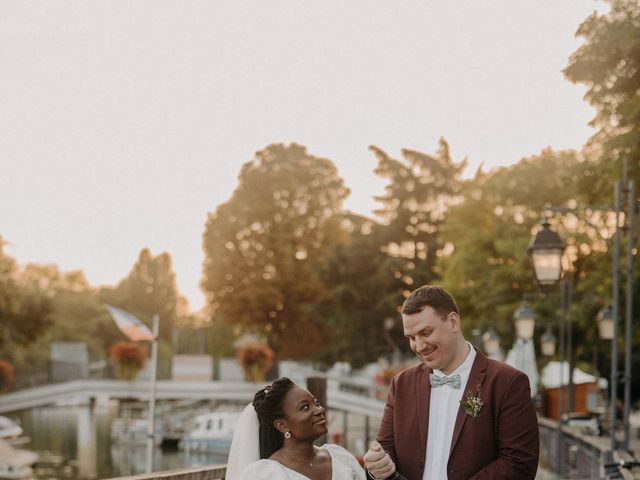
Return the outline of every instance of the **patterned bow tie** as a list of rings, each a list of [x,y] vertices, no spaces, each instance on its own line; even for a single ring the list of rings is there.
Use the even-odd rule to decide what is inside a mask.
[[[447,385],[454,389],[459,389],[461,385],[461,379],[459,374],[454,375],[450,376],[439,376],[432,373],[429,376],[430,383],[433,388],[436,388],[446,384]]]

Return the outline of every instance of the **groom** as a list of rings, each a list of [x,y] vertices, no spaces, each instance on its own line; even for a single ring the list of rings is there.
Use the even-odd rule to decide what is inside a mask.
[[[405,370],[393,378],[377,438],[363,458],[369,479],[387,479],[402,475],[408,480],[507,479],[512,480],[535,479],[539,455],[539,434],[536,414],[531,398],[528,377],[523,373],[503,363],[489,359],[469,344],[463,337],[459,312],[454,299],[445,289],[433,286],[423,286],[414,291],[405,301],[402,308],[403,329],[412,351],[422,359],[422,364]]]

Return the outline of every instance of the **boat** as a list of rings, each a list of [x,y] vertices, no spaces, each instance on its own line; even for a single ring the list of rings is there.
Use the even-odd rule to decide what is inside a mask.
[[[0,415],[0,438],[7,440],[14,439],[23,434],[23,430],[18,424],[8,417]]]
[[[23,430],[20,425],[8,417],[0,415],[0,438],[6,441],[10,444],[15,447],[29,443],[32,440],[27,436],[23,436]]]
[[[111,438],[115,443],[128,444],[137,444],[146,445],[148,437],[148,429],[147,406],[146,402],[128,402],[121,405],[120,417],[113,419],[111,426]],[[162,426],[156,417],[154,433],[153,444],[157,447],[162,441]]]
[[[6,439],[0,439],[0,479],[7,479],[11,480],[16,479],[31,478],[33,475],[32,465],[38,461],[38,454],[29,450],[17,449],[10,445]]]
[[[235,426],[240,416],[240,412],[211,412],[196,416],[190,423],[193,425],[182,438],[180,442],[180,448],[186,451],[193,452],[228,453],[230,448]]]
[[[148,420],[143,418],[119,418],[114,420],[111,426],[111,437],[114,442],[126,444],[146,444],[148,436]],[[159,429],[159,425],[157,421],[154,433],[154,439],[153,443],[156,447],[162,443],[162,433]]]
[[[156,405],[155,418],[154,445],[167,449],[176,449],[185,432],[185,425],[198,411],[202,412],[210,410],[209,404],[205,405],[202,401],[187,400]],[[111,437],[114,443],[131,444],[146,444],[148,435],[148,402],[122,402],[120,408],[120,416],[112,421],[111,428]]]

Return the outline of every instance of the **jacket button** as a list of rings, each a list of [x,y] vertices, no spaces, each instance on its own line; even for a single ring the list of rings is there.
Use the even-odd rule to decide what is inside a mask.
[[[424,466],[424,462],[419,462],[419,467],[421,470]]]

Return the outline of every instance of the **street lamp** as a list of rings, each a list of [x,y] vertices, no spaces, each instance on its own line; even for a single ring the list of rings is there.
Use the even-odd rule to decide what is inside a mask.
[[[562,265],[561,260],[566,246],[557,233],[551,230],[548,220],[545,218],[541,225],[542,229],[538,231],[531,241],[527,251],[534,273],[536,281],[542,286],[555,285],[560,280],[562,272]]]
[[[572,412],[574,405],[572,325],[568,313],[571,302],[572,290],[572,279],[570,271],[562,276],[562,258],[565,248],[565,244],[558,234],[551,229],[548,219],[544,218],[541,224],[541,228],[532,239],[527,251],[537,283],[543,288],[547,286],[554,286],[560,282],[561,286],[561,298],[562,318],[560,322],[560,361],[561,367],[560,391],[565,387],[562,373],[564,369],[565,353],[567,358],[569,366],[568,393],[568,411]],[[560,398],[560,413],[562,416],[562,392]],[[565,352],[565,328],[567,335]]]
[[[537,396],[538,373],[535,358],[535,351],[532,339],[534,334],[535,320],[534,312],[529,307],[526,302],[523,301],[513,314],[516,338],[511,349],[507,355],[505,362],[525,373],[529,379],[532,397]]]
[[[562,256],[566,245],[555,231],[551,230],[548,219],[544,218],[541,224],[541,228],[531,240],[527,251],[536,281],[541,288],[555,286],[562,279]],[[560,347],[559,351],[560,369],[560,380],[558,400],[558,412],[559,418],[556,439],[556,472],[562,474],[564,469],[562,439],[563,434],[562,427],[564,419],[564,390],[565,386],[564,379],[565,347],[565,325],[567,321],[567,313],[568,309],[565,282],[562,282],[562,305],[563,315],[560,321]],[[571,351],[571,326],[569,322],[568,335],[568,349],[570,357],[568,400],[570,410],[573,403],[573,391]]]
[[[533,337],[535,324],[535,317],[533,312],[524,301],[516,310],[514,313],[515,328],[517,337],[525,340],[529,340]]]
[[[541,351],[544,356],[551,357],[555,354],[556,346],[556,342],[557,344],[556,338],[553,334],[549,326],[548,325],[544,333],[541,337]]]
[[[635,180],[628,180],[628,159],[622,158],[622,180],[615,181],[614,194],[614,203],[612,207],[588,207],[589,210],[604,211],[615,214],[615,234],[613,239],[612,264],[612,302],[611,311],[603,311],[599,323],[599,328],[606,327],[610,317],[611,328],[604,333],[611,339],[611,377],[610,381],[611,397],[610,405],[611,427],[611,444],[610,457],[618,447],[628,451],[630,438],[631,372],[632,328],[633,306],[633,267],[634,263],[636,234],[635,219],[638,200]],[[541,229],[532,240],[528,250],[536,280],[541,287],[557,283],[561,276],[561,253],[564,249],[564,242],[551,230],[546,219]],[[618,375],[618,346],[617,341],[619,334],[621,244],[624,233],[626,236],[626,284],[624,330],[624,375],[621,380],[624,385],[623,440],[618,444],[616,437],[616,415],[615,404],[617,397]],[[565,288],[562,296],[565,315],[560,325],[560,358],[563,358],[564,333],[563,328],[568,316],[566,314],[571,297],[571,281],[567,280],[561,283]],[[568,321],[568,346],[570,371],[572,365],[571,324]],[[578,208],[547,208],[562,212],[576,212]],[[570,406],[572,401],[572,373],[570,373],[569,394]]]
[[[607,305],[600,310],[597,315],[596,318],[597,325],[600,338],[604,340],[612,340],[614,337],[614,321],[613,310],[611,306]]]
[[[494,329],[490,328],[488,331],[483,334],[482,338],[483,348],[485,352],[489,358],[494,358],[496,357],[500,347],[500,340]]]

